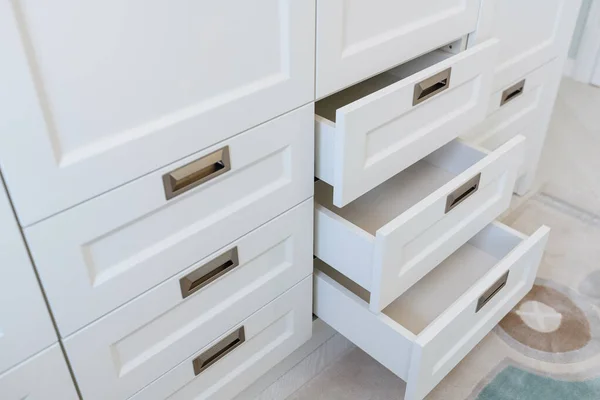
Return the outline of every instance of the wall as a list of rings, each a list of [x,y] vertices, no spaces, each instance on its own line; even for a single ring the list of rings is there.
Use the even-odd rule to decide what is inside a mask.
[[[576,26],[574,32],[571,44],[568,55],[570,59],[576,59],[583,32],[589,13],[591,6],[593,0],[583,0]]]

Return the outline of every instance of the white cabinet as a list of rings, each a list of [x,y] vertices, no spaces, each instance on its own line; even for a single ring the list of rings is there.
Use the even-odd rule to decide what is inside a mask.
[[[313,105],[307,105],[177,162],[25,229],[25,233],[62,338],[66,336],[207,256],[292,207],[311,197],[313,193]]]
[[[60,345],[56,344],[49,348],[0,375],[0,397],[4,400],[78,400],[79,399],[61,349]]]
[[[444,261],[434,270],[378,314],[371,312],[368,305],[370,293],[319,260],[315,264],[315,314],[401,378],[407,381],[406,400],[422,400],[427,394],[518,302],[532,287],[548,236],[549,228],[541,227],[530,238],[497,222],[489,225]]]
[[[579,7],[580,2],[571,0],[482,0],[488,2],[495,2],[493,35],[500,40],[499,55],[495,70],[494,90],[504,90],[520,77],[564,53],[570,41]]]
[[[228,330],[300,281],[312,275],[312,226],[313,204],[311,199],[303,203],[194,265],[65,339],[64,344],[82,395],[87,400],[122,399],[128,398],[184,360],[218,336]],[[302,307],[311,310],[310,298],[305,298]],[[299,318],[311,318],[308,314]]]
[[[32,266],[8,197],[0,179],[0,373],[21,362],[57,341],[56,334],[45,302]],[[3,384],[0,384],[0,392]]]
[[[355,83],[455,40],[475,30],[477,23],[480,0],[431,0],[422,2],[410,0],[380,0],[376,2],[361,0],[317,0],[317,32],[316,97],[321,98]]]
[[[26,226],[132,180],[311,101],[314,93],[315,6],[313,1],[297,0],[174,1],[110,0],[91,2],[26,0],[0,3],[0,132],[0,163],[21,224]]]

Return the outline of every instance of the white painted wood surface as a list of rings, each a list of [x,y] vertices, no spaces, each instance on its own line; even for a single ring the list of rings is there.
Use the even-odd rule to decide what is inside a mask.
[[[226,399],[233,398],[271,368],[277,364],[311,338],[312,322],[311,297],[312,299],[312,276],[309,276],[269,304],[239,323],[175,367],[132,397],[131,400],[162,400],[166,399],[179,400],[195,400],[211,398]],[[197,376],[193,375],[192,360],[222,338],[242,325],[247,333],[245,342]]]
[[[191,265],[311,196],[313,192],[313,105],[308,105],[145,176],[135,181],[25,229],[25,234],[62,337],[66,336]],[[224,146],[230,146],[231,170],[171,200],[166,200],[161,176]]]
[[[317,116],[315,120],[316,144],[323,147],[316,151],[316,176],[334,186],[334,205],[342,207],[403,170],[480,122],[485,118],[491,87],[491,72],[495,60],[496,40],[491,40],[455,55],[439,51],[424,56],[318,102],[315,108]],[[449,88],[413,107],[415,85],[443,71],[450,68]]]
[[[552,94],[547,92],[550,84],[554,79],[553,72],[557,69],[552,66],[559,61],[555,60],[523,76],[518,78],[516,82],[511,82],[507,87],[524,80],[523,93],[501,106],[501,101],[504,88],[492,94],[489,104],[487,117],[485,121],[460,136],[464,139],[488,149],[493,150],[519,134],[526,136],[527,128],[539,122],[542,118],[547,99]]]
[[[581,2],[580,0],[530,0],[526,1],[516,0],[482,0],[495,2],[494,36],[500,39],[498,62],[495,69],[494,90],[500,90],[507,87],[518,78],[566,52],[569,45]]]
[[[407,381],[406,400],[420,400],[498,323],[531,288],[546,244],[549,229],[543,226],[529,238],[499,223],[489,225],[379,314],[370,311],[368,305],[369,293],[319,260],[315,261],[315,314],[401,378]],[[508,270],[508,282],[476,313],[476,305],[482,295]]]
[[[191,354],[259,309],[312,273],[312,227],[313,201],[309,200],[229,245],[95,322],[65,339],[65,348],[84,399],[123,399],[128,398],[184,360]],[[239,265],[217,280],[186,298],[182,298],[179,279],[233,248],[238,249]]]
[[[87,4],[64,0],[52,1],[27,0],[0,3],[0,52],[2,59],[0,74],[0,131],[0,160],[21,224],[26,226],[132,180],[311,101],[314,95],[315,3],[306,0],[210,1],[132,1],[108,0]]]
[[[38,282],[8,197],[0,177],[0,374],[20,362],[56,342],[57,336]]]
[[[406,0],[388,0],[378,1],[377,6],[362,0],[317,0],[317,36],[316,97],[321,98],[392,67],[407,61],[435,48],[439,47],[475,30],[477,23],[480,0],[436,0],[423,3]]]
[[[5,400],[79,400],[71,376],[59,345],[56,344],[0,375],[0,397]]]
[[[518,168],[523,154],[523,137],[517,137],[490,154],[457,139],[342,209],[332,205],[332,188],[323,182],[315,183],[315,255],[370,292],[370,309],[379,312],[432,270],[447,257],[508,208]],[[447,199],[467,182],[481,173],[477,189],[460,204],[446,213]]]

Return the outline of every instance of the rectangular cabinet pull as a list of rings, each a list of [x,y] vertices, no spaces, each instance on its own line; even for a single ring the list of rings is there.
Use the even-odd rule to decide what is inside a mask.
[[[501,98],[500,106],[504,106],[504,105],[518,97],[523,94],[524,89],[526,80],[524,78],[523,80],[515,84],[503,91]]]
[[[240,327],[240,328],[228,335],[212,347],[197,357],[192,361],[193,365],[194,373],[196,376],[198,375],[221,359],[236,348],[240,346],[245,340],[245,333],[244,326]]]
[[[442,92],[450,87],[451,68],[449,68],[428,78],[416,84],[414,88],[413,105],[414,106]]]
[[[486,291],[478,300],[476,309],[476,313],[484,307],[496,294],[500,292],[502,288],[506,285],[510,271],[508,271],[500,278],[488,289]]]
[[[218,150],[192,162],[163,175],[163,182],[166,199],[169,200],[223,174],[231,169],[231,164],[229,151],[229,147],[226,146]]]
[[[234,247],[205,264],[196,269],[180,279],[180,284],[182,297],[185,298],[196,292],[227,273],[239,266],[239,259],[237,247]]]
[[[478,190],[481,176],[481,173],[478,174],[462,185],[450,194],[447,197],[446,204],[445,213],[447,213],[471,196]]]

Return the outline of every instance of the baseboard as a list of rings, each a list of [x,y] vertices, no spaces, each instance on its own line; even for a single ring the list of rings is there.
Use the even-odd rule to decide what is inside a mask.
[[[563,76],[565,76],[571,78],[573,77],[573,73],[575,64],[575,60],[570,58],[568,58],[565,63],[564,65]]]
[[[313,378],[334,361],[354,347],[353,344],[319,319],[313,321],[313,335],[310,340],[260,378],[236,397],[235,400],[283,400],[289,396]]]

